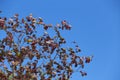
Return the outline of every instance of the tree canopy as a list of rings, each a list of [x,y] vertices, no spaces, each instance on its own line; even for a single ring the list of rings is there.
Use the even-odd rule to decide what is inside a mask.
[[[28,16],[24,18],[19,18],[19,14],[15,14],[13,17],[9,18],[0,16],[0,30],[4,31],[6,35],[5,38],[1,39],[0,42],[0,79],[3,80],[50,80],[69,80],[74,72],[80,72],[81,76],[85,76],[88,74],[82,70],[84,67],[85,62],[86,63],[90,63],[92,59],[92,56],[80,56],[81,49],[80,48],[78,44],[74,41],[69,44],[74,44],[74,46],[70,46],[66,47],[65,45],[67,42],[66,40],[61,34],[62,31],[68,30],[68,31],[72,29],[71,25],[65,20],[61,21],[61,23],[57,24],[54,26],[51,24],[46,24],[43,19],[39,17],[37,18],[33,17],[32,13]]]

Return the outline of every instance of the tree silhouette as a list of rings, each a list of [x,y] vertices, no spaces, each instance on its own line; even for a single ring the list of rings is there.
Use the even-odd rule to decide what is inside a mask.
[[[86,72],[82,71],[82,68],[84,68],[84,64],[86,63],[90,63],[91,59],[92,61],[92,56],[80,56],[81,49],[79,47],[75,41],[74,41],[70,44],[74,44],[74,46],[68,47],[65,46],[66,42],[65,38],[62,37],[61,32],[65,30],[71,30],[72,27],[70,26],[66,20],[61,21],[61,23],[54,26],[51,24],[45,24],[45,23],[42,18],[34,18],[32,14],[31,14],[25,18],[19,19],[19,15],[17,14],[14,15],[14,16],[10,18],[4,17],[0,17],[0,31],[2,30],[4,31],[6,35],[5,38],[1,39],[0,42],[0,80],[68,80],[70,79],[72,74],[77,71],[78,73],[79,71],[82,76],[86,76],[87,74]]]

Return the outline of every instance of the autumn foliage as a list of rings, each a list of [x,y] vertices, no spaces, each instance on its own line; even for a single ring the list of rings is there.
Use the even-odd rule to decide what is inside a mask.
[[[92,56],[80,56],[81,49],[79,47],[75,41],[69,44],[73,44],[75,45],[70,47],[63,46],[65,45],[67,41],[62,37],[61,32],[67,30],[69,31],[72,28],[70,24],[65,20],[61,21],[61,23],[54,26],[51,24],[45,24],[45,23],[42,18],[34,18],[32,14],[31,14],[25,18],[19,19],[19,15],[17,14],[16,13],[13,17],[9,18],[4,17],[0,17],[0,31],[3,30],[6,34],[5,39],[4,37],[1,41],[0,39],[0,80],[68,80],[70,79],[72,74],[77,71],[78,72],[83,76],[85,76],[88,74],[82,70],[84,67],[85,62],[86,63],[90,63],[91,59],[92,61]],[[50,31],[52,31],[52,35],[51,33]]]

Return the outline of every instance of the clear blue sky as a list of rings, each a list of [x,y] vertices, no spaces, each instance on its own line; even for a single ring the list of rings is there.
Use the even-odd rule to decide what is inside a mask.
[[[60,22],[62,20],[66,20],[70,22],[73,27],[71,31],[63,35],[67,38],[68,42],[74,40],[76,40],[79,44],[82,50],[82,54],[85,55],[94,55],[94,57],[92,63],[86,65],[84,70],[88,72],[88,76],[84,77],[78,76],[81,74],[76,73],[73,75],[73,79],[70,80],[120,80],[120,46],[120,19],[120,1],[118,0],[0,0],[0,9],[4,12],[0,15],[5,16],[9,16],[9,17],[16,13],[19,13],[21,17],[25,17],[31,13],[33,13],[34,16],[39,17],[43,17],[46,23],[51,23],[55,24]],[[1,38],[3,34],[0,33]]]

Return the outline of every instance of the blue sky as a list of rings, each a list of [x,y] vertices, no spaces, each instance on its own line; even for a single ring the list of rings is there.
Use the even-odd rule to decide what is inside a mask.
[[[86,77],[82,77],[77,73],[73,74],[73,79],[70,80],[74,80],[120,80],[120,75],[119,77],[120,69],[120,62],[119,58],[120,54],[120,46],[119,48],[120,42],[119,43],[120,37],[120,31],[119,33],[120,27],[120,1],[118,0],[1,0],[0,4],[0,8],[3,12],[0,16],[7,16],[9,17],[16,13],[19,13],[21,17],[25,17],[31,13],[35,16],[38,17],[42,17],[45,21],[47,23],[54,23],[52,24],[60,23],[61,20],[67,20],[72,26],[72,30],[64,35],[68,41],[69,42],[73,40],[76,40],[80,46],[82,50],[82,55],[94,55],[94,57],[92,63],[86,65],[84,70],[88,72],[88,74]],[[0,37],[2,37],[3,33],[2,35],[0,31]]]

